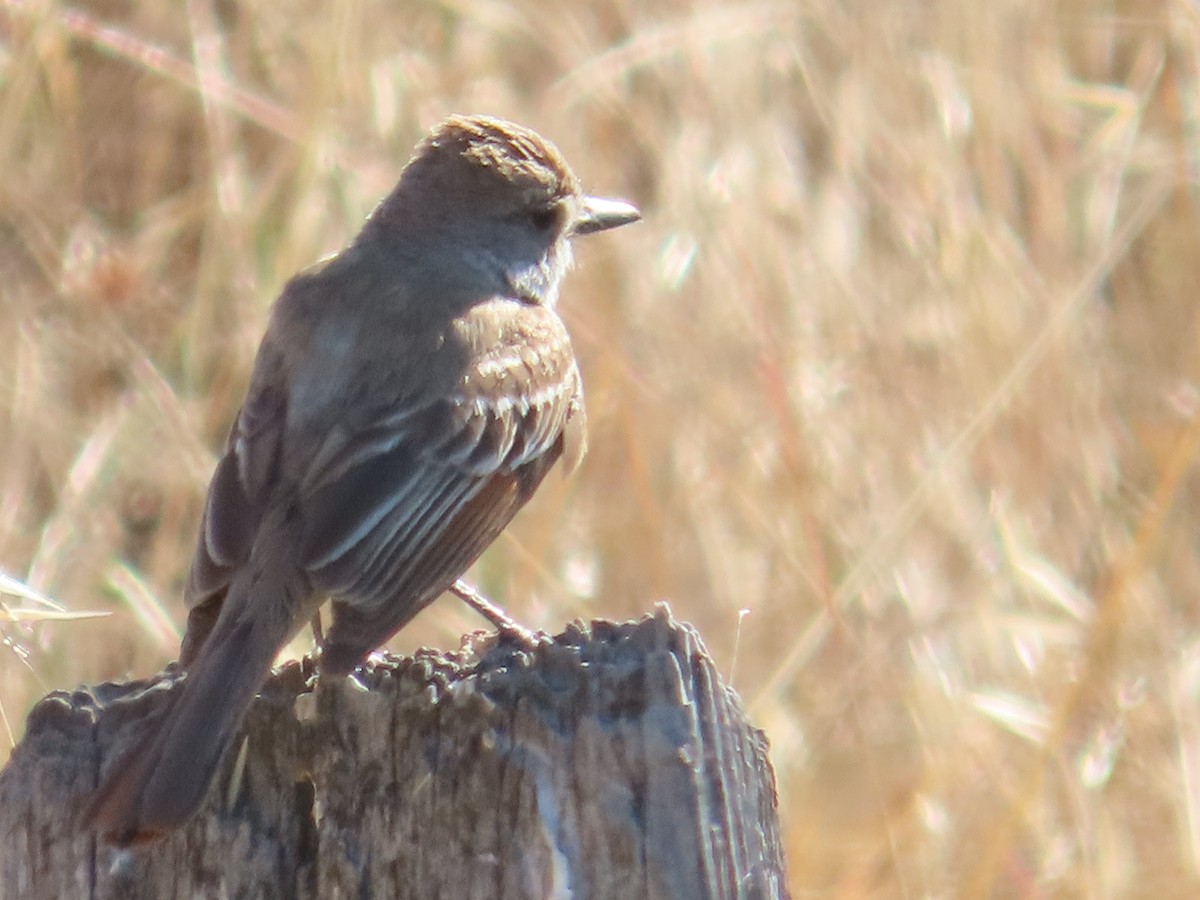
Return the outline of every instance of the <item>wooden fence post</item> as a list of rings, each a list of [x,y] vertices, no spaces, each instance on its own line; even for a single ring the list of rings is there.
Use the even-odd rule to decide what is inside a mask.
[[[764,737],[747,724],[735,695],[722,684],[696,633],[662,606],[636,623],[574,625],[532,653],[489,635],[455,653],[420,652],[411,658],[379,657],[350,678],[313,680],[310,663],[285,665],[266,684],[195,821],[160,843],[123,852],[106,847],[72,821],[106,761],[122,751],[168,699],[172,678],[50,694],[30,714],[27,735],[0,776],[0,898],[402,898],[679,898],[774,898],[786,896],[773,778]]]

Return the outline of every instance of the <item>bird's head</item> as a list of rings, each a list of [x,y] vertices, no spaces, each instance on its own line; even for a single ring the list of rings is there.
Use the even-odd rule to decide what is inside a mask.
[[[637,208],[625,202],[587,196],[557,148],[533,131],[501,119],[477,116],[452,116],[440,124],[421,142],[394,189],[372,216],[372,227],[388,236],[420,247],[425,254],[435,247],[454,264],[501,279],[525,301],[551,305],[556,301],[559,283],[571,260],[569,238],[631,223],[641,218]]]

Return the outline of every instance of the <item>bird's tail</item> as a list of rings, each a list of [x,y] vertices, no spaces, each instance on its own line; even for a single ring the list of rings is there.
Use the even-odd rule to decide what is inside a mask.
[[[182,824],[199,808],[226,748],[292,629],[291,601],[282,585],[277,596],[265,596],[260,578],[251,604],[237,578],[224,604],[221,616],[188,669],[185,680],[174,689],[177,695],[160,722],[111,768],[83,813],[83,820],[111,842],[122,846],[149,841]]]

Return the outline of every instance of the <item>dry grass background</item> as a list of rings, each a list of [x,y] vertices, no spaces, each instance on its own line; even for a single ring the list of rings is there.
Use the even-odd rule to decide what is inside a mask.
[[[289,274],[345,242],[391,183],[420,133],[450,111],[489,111],[529,124],[556,140],[591,189],[638,201],[645,223],[583,244],[563,300],[589,390],[593,450],[576,478],[552,480],[473,574],[526,623],[555,630],[571,617],[638,615],[663,596],[699,628],[773,742],[793,888],[798,897],[1188,897],[1200,894],[1200,669],[1198,211],[1200,8],[1189,2],[773,2],[454,0],[308,2],[0,0],[0,568],[75,610],[112,610],[102,621],[14,621],[35,602],[8,597],[0,613],[0,700],[11,731],[45,690],[154,670],[174,655],[181,583],[214,455],[241,397],[268,306]],[[480,622],[442,600],[394,643],[448,646]]]

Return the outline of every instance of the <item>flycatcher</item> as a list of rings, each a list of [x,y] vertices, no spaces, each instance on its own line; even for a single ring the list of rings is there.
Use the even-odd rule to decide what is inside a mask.
[[[84,815],[89,823],[118,845],[151,840],[186,821],[199,806],[222,757],[279,650],[309,621],[326,598],[332,598],[332,622],[321,650],[320,671],[327,676],[348,673],[452,584],[502,531],[560,457],[569,472],[585,448],[585,419],[580,377],[566,329],[555,310],[560,284],[571,262],[570,238],[635,222],[640,212],[628,203],[588,197],[556,148],[532,131],[492,117],[456,115],[440,125],[420,144],[395,185],[347,249],[291,280],[273,307],[246,398],[211,482],[185,597],[190,612],[179,660],[185,675],[168,710],[146,737],[109,770]]]

